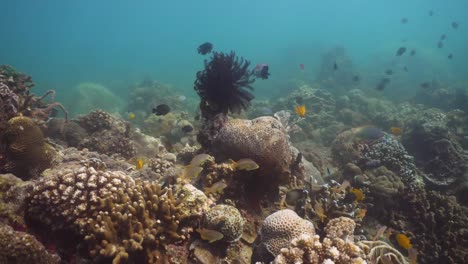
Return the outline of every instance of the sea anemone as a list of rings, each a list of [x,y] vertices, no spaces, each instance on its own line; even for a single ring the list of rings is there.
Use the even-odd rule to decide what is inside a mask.
[[[201,99],[200,108],[203,117],[208,118],[216,114],[238,113],[250,106],[250,102],[254,97],[252,93],[247,90],[253,90],[251,84],[256,80],[252,78],[252,74],[248,69],[250,62],[242,58],[238,58],[232,50],[229,54],[218,52],[213,52],[213,56],[209,62],[205,60],[205,70],[197,72],[197,79],[195,80],[194,87]]]

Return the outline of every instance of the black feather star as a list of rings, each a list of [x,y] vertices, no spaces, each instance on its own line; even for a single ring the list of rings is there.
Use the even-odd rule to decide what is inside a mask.
[[[252,78],[252,74],[248,69],[250,62],[242,58],[238,58],[232,50],[229,54],[218,52],[214,52],[210,62],[205,60],[205,70],[197,72],[197,79],[195,80],[194,87],[201,99],[200,107],[203,116],[207,118],[221,113],[226,114],[229,112],[234,113],[239,113],[250,106],[250,102],[255,96],[249,91],[253,91],[251,84],[256,80]]]

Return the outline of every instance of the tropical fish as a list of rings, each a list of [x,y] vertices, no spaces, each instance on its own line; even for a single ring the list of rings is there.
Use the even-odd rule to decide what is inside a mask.
[[[426,89],[431,87],[431,83],[429,82],[424,82],[420,84],[420,87]]]
[[[301,63],[300,65],[299,65],[301,70],[304,70],[305,69],[305,65]]]
[[[212,186],[204,188],[205,195],[206,194],[208,194],[213,193],[213,194],[222,192],[227,186],[227,185],[224,180],[220,180],[212,185]]]
[[[181,126],[181,130],[185,133],[189,133],[193,131],[193,126],[191,125],[184,125],[182,128]]]
[[[135,119],[136,115],[132,112],[131,111],[128,115],[128,119],[132,120]]]
[[[442,41],[439,41],[437,45],[438,48],[443,48],[444,45]]]
[[[330,169],[331,168],[327,167],[327,175],[330,176],[332,174]]]
[[[204,228],[199,228],[195,230],[200,234],[200,235],[203,240],[207,240],[210,243],[212,243],[216,241],[221,240],[224,236],[223,234],[215,230],[208,229]]]
[[[264,79],[268,79],[269,74],[270,76],[269,70],[269,66],[266,64],[257,64],[253,70],[253,75],[254,75],[259,78]]]
[[[324,222],[324,220],[326,217],[324,209],[322,204],[316,201],[315,200],[314,208],[315,214],[320,218],[321,222]]]
[[[144,164],[144,162],[142,158],[138,158],[136,161],[136,168],[137,170],[141,170],[143,168]]]
[[[367,210],[368,209],[363,208],[359,208],[356,214],[356,216],[357,218],[362,219],[366,216]]]
[[[353,75],[353,81],[355,82],[359,82],[360,80],[360,79],[359,75],[355,75],[354,77]]]
[[[165,115],[169,113],[171,109],[170,108],[167,104],[161,104],[152,109],[152,113],[153,113],[159,116]]]
[[[442,34],[440,38],[441,41],[446,39],[446,34]]]
[[[365,199],[365,195],[362,191],[361,189],[351,188],[349,192],[354,194],[356,198],[355,199],[356,202],[359,202]]]
[[[433,16],[434,12],[431,10],[429,10],[428,14],[429,16]]]
[[[410,55],[410,56],[414,56],[416,53],[416,51],[415,50],[411,50]]]
[[[198,53],[204,55],[205,55],[211,52],[213,48],[213,44],[209,42],[206,42],[202,44],[197,48]]]
[[[396,56],[400,56],[404,54],[406,50],[406,47],[401,47],[397,50],[396,55]]]
[[[304,105],[300,105],[296,106],[294,110],[295,110],[296,114],[301,117],[305,117],[306,113],[306,106]]]
[[[449,54],[447,57],[448,59],[452,59],[453,58],[453,54]]]
[[[408,21],[408,19],[406,18],[402,18],[400,22],[403,24],[406,24]]]
[[[334,62],[333,69],[336,70],[338,69],[338,66],[336,62]]]
[[[191,159],[190,165],[195,166],[201,166],[207,161],[211,158],[211,156],[207,154],[199,154],[195,156]]]
[[[457,29],[459,27],[459,23],[457,22],[452,22],[451,24],[452,28]]]
[[[245,158],[237,161],[237,162],[231,159],[230,160],[230,161],[233,165],[235,169],[240,170],[250,171],[255,170],[259,168],[259,166],[256,162],[251,159],[247,158]]]
[[[408,250],[408,249],[412,248],[412,245],[410,239],[404,234],[401,233],[397,234],[396,237],[395,237],[397,241],[399,246],[403,248]]]
[[[391,126],[390,131],[393,135],[398,136],[402,134],[402,128],[398,127],[392,127]]]
[[[394,72],[390,69],[389,69],[385,71],[385,74],[390,75],[394,74],[392,73]]]
[[[373,126],[360,126],[362,127],[352,128],[351,130],[355,136],[361,139],[370,140],[375,140],[380,138],[384,136],[385,134],[381,129]]]
[[[383,77],[377,86],[376,89],[380,91],[384,90],[386,86],[390,83],[390,79],[385,77],[384,78]]]
[[[405,72],[408,72],[408,70],[407,66],[404,66],[403,69]]]
[[[184,167],[183,178],[188,179],[193,179],[198,178],[198,177],[203,170],[203,168],[199,166],[188,165]]]
[[[345,190],[350,186],[351,186],[350,182],[348,180],[344,180],[338,188],[332,188],[332,191],[336,193],[340,193]]]

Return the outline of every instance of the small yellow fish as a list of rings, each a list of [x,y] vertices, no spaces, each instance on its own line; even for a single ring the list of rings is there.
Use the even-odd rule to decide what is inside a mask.
[[[194,179],[198,177],[199,175],[203,170],[203,168],[198,166],[190,165],[188,165],[184,167],[184,170],[183,177],[187,179]]]
[[[354,201],[359,202],[365,199],[365,195],[362,191],[362,190],[354,188],[351,188],[349,192],[354,194],[356,196],[356,200]]]
[[[237,162],[230,159],[230,161],[234,166],[235,169],[239,170],[243,170],[248,171],[255,170],[259,168],[259,165],[254,161],[251,159],[245,158],[237,161]]]
[[[136,115],[132,112],[131,111],[128,115],[128,119],[132,120],[136,118]]]
[[[362,219],[366,216],[367,210],[368,209],[363,208],[359,208],[356,214],[356,216],[357,218]]]
[[[412,245],[410,239],[404,234],[400,233],[395,236],[397,237],[395,237],[400,247],[401,247],[408,250],[408,249],[412,248]]]
[[[390,131],[393,135],[398,136],[402,134],[402,128],[398,127],[392,127],[391,126]]]
[[[215,183],[210,187],[203,188],[206,195],[207,194],[213,193],[213,194],[222,192],[227,186],[227,184],[222,180],[219,181]]]
[[[314,209],[315,212],[318,217],[320,218],[321,222],[324,222],[324,220],[326,217],[323,206],[321,203],[317,202],[315,202]]]
[[[351,186],[350,182],[346,180],[344,180],[342,184],[337,188],[331,188],[333,192],[338,193],[340,193],[345,190],[350,186]]]
[[[143,168],[144,164],[144,163],[143,159],[139,158],[138,160],[137,158],[136,164],[136,168],[137,170],[141,170]]]
[[[200,235],[203,240],[207,240],[210,243],[212,243],[216,241],[221,240],[224,236],[223,234],[215,230],[208,229],[204,228],[198,228],[200,229],[196,229],[196,230]]]
[[[306,113],[306,106],[304,105],[299,105],[295,107],[295,111],[297,115],[301,117],[305,117]]]

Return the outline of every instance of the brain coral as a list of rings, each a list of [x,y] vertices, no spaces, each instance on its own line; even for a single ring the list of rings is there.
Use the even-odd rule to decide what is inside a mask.
[[[237,241],[241,237],[243,232],[244,220],[238,209],[232,206],[220,204],[213,207],[205,214],[203,226],[208,229],[215,230],[223,234],[223,241],[230,242]]]
[[[266,218],[260,231],[262,242],[266,247],[269,252],[275,256],[279,254],[282,248],[287,248],[293,239],[298,237],[303,234],[314,236],[315,234],[315,229],[312,223],[300,217],[293,211],[289,209],[285,209],[276,212],[270,215]]]
[[[181,209],[182,203],[180,198],[173,195],[172,189],[162,188],[160,184],[136,180],[119,171],[97,171],[92,167],[82,167],[77,171],[65,170],[57,175],[41,178],[36,184],[32,193],[27,211],[27,217],[39,222],[55,230],[58,229],[75,230],[84,240],[80,242],[87,246],[90,258],[98,258],[113,259],[113,263],[118,263],[122,260],[128,259],[142,263],[155,263],[165,261],[167,257],[164,253],[164,245],[186,239],[186,230],[179,225],[184,219]]]
[[[41,129],[36,125],[32,119],[23,116],[20,116],[9,119],[8,123],[3,135],[3,142],[6,148],[6,156],[7,162],[4,167],[6,172],[10,172],[23,179],[27,179],[38,175],[44,170],[51,167],[56,153],[52,146],[46,143]]]

